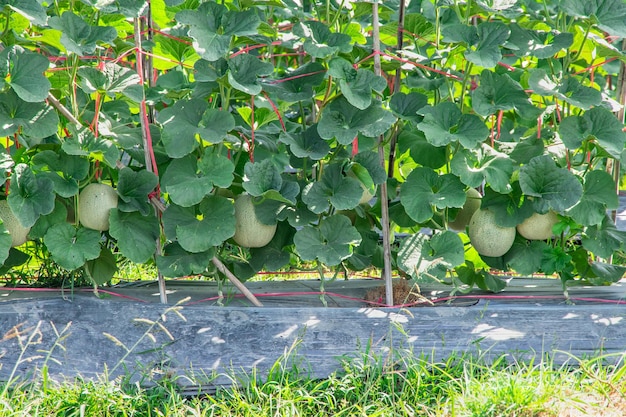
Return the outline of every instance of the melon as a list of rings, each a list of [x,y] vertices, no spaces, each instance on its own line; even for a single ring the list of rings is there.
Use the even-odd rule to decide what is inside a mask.
[[[24,227],[17,218],[10,207],[7,200],[0,200],[0,218],[11,236],[12,240],[11,246],[14,247],[20,246],[26,242],[30,227]]]
[[[552,211],[549,211],[544,214],[535,213],[517,226],[518,233],[525,238],[531,240],[543,240],[550,239],[553,235],[552,230],[554,225],[560,221],[556,213]]]
[[[477,190],[473,188],[469,188],[466,192],[466,201],[462,208],[458,212],[454,220],[448,224],[449,228],[453,230],[460,231],[464,231],[466,227],[469,223],[474,213],[480,208],[481,202],[481,194]]]
[[[117,208],[118,202],[118,195],[115,189],[109,185],[101,183],[91,183],[82,190],[79,195],[79,221],[84,227],[99,231],[105,231],[109,229],[109,214],[111,209]]]
[[[356,179],[358,180],[362,190],[362,194],[358,204],[360,205],[368,203],[374,198],[375,194],[371,193],[368,189],[363,182],[360,181],[354,172],[350,170],[351,171],[348,171],[347,175],[352,178]],[[376,186],[375,189],[377,188]]]
[[[277,225],[267,225],[260,222],[256,215],[253,200],[251,196],[247,194],[242,194],[236,198],[234,206],[235,212],[235,224],[236,228],[233,240],[240,246],[248,248],[257,248],[265,246],[272,240],[277,229]]]
[[[468,226],[468,234],[472,245],[480,255],[491,257],[498,257],[504,255],[512,247],[516,234],[516,227],[503,227],[496,224],[494,212],[488,209],[479,209],[473,215]]]

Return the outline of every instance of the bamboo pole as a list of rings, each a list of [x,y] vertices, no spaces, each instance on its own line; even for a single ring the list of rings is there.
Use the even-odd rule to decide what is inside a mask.
[[[391,272],[391,256],[390,229],[388,195],[387,183],[386,181],[381,184],[380,190],[381,208],[381,217],[383,241],[383,275],[385,284],[386,302],[387,306],[393,306],[393,286]],[[380,56],[380,32],[378,8],[377,0],[375,0],[372,7],[373,15],[372,29],[373,35],[374,71],[377,76],[382,76]],[[378,149],[381,166],[385,167],[384,136],[380,135]]]
[[[263,304],[256,298],[254,294],[250,292],[240,280],[225,266],[221,260],[214,256],[212,259],[212,263],[216,266],[218,270],[226,276],[232,284],[233,283],[244,295],[244,296],[256,306],[259,307],[263,307]]]

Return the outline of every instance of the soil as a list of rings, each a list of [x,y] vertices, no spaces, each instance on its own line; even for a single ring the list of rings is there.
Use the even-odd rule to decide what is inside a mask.
[[[405,279],[395,280],[393,284],[393,306],[415,306],[432,305],[427,298],[421,295],[420,287],[416,284],[411,284]],[[364,297],[365,300],[372,303],[384,304],[386,299],[386,289],[384,285],[372,289],[367,292]]]

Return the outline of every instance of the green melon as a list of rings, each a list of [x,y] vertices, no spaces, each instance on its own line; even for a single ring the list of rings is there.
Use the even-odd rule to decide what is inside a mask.
[[[109,185],[101,183],[91,183],[82,190],[79,195],[79,221],[84,227],[100,231],[105,231],[109,229],[109,214],[111,209],[117,208],[118,202],[118,195],[115,189]]]
[[[473,215],[468,226],[468,232],[470,240],[473,246],[480,255],[491,257],[498,257],[504,255],[512,247],[516,233],[516,227],[502,227],[496,224],[495,219],[495,213],[488,209],[479,209]]]
[[[550,211],[544,214],[535,213],[517,226],[518,233],[525,238],[531,240],[545,240],[553,237],[552,229],[555,224],[559,222],[559,218],[555,212]]]
[[[11,246],[14,247],[20,246],[26,242],[30,227],[25,227],[22,225],[14,214],[9,205],[7,200],[0,200],[0,218],[11,236],[12,240]]]
[[[466,227],[469,223],[474,213],[480,208],[482,195],[474,188],[469,188],[466,192],[466,201],[464,205],[461,210],[459,210],[454,220],[448,224],[449,228],[453,230],[460,231],[464,231]]]
[[[251,196],[247,194],[242,194],[236,198],[234,206],[235,210],[236,229],[233,239],[239,246],[250,248],[257,248],[265,246],[272,240],[277,229],[277,225],[267,225],[260,222],[256,215],[253,201]]]

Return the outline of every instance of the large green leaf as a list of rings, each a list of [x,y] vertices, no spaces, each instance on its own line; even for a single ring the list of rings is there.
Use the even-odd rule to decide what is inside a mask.
[[[251,195],[257,197],[270,190],[280,190],[283,182],[280,172],[270,159],[265,159],[256,163],[248,162],[247,161],[244,169],[244,177],[243,188]]]
[[[480,150],[471,152],[467,150],[462,150],[456,153],[452,159],[451,164],[451,169],[452,173],[460,177],[461,181],[468,186],[475,188],[480,186],[484,182],[489,185],[495,191],[499,193],[505,194],[511,191],[510,179],[513,173],[514,169],[513,161],[506,155],[498,152],[484,143]]]
[[[259,78],[271,75],[273,71],[273,65],[269,62],[265,62],[254,56],[247,54],[240,54],[235,56],[228,61],[229,72],[228,73],[228,79],[232,87],[238,90],[251,95],[257,95],[262,92],[262,87],[259,82]]]
[[[626,271],[626,266],[611,264],[603,262],[596,262],[598,261],[590,263],[591,271],[594,276],[592,277],[588,275],[583,277],[588,281],[594,285],[608,285],[619,282],[623,278]]]
[[[145,216],[151,212],[151,206],[148,199],[149,193],[153,191],[158,183],[158,179],[155,174],[144,169],[136,171],[128,167],[120,169],[117,190],[119,196],[118,209],[124,212],[138,211]]]
[[[318,132],[321,137],[328,140],[335,138],[340,144],[345,145],[351,144],[355,137],[360,133],[369,137],[376,137],[386,132],[394,124],[396,119],[390,112],[383,109],[380,102],[374,101],[366,110],[361,110],[351,105],[345,97],[342,96],[334,100],[323,110],[321,118],[318,125]]]
[[[420,114],[424,115],[423,121],[417,124],[418,129],[424,132],[426,139],[433,145],[439,147],[444,146],[457,141],[464,147],[470,149],[474,148],[488,137],[489,131],[484,122],[477,115],[463,114],[456,104],[449,102],[444,102],[432,107],[425,107],[420,110]]]
[[[602,95],[600,91],[590,87],[583,86],[576,78],[570,77],[564,79],[559,82],[554,81],[544,69],[536,69],[531,72],[529,79],[529,84],[535,93],[545,96],[552,96],[583,109],[590,109],[591,107],[599,105],[602,101]]]
[[[520,169],[519,178],[519,182],[523,193],[527,196],[533,197],[533,202],[536,212],[545,213],[550,209],[561,213],[573,206],[579,201],[583,193],[583,188],[581,183],[576,176],[564,168],[558,167],[552,158],[548,154],[534,158]]]
[[[519,224],[534,213],[533,205],[531,200],[524,198],[519,182],[516,181],[511,184],[512,188],[511,192],[505,194],[497,193],[489,187],[485,187],[484,194],[481,203],[481,208],[488,208],[495,213],[496,224],[502,227],[514,227]]]
[[[417,233],[403,240],[398,255],[397,263],[399,267],[413,278],[428,281],[433,279],[440,279],[444,278],[448,270],[464,263],[464,245],[457,233],[449,231],[443,231],[435,234],[430,238],[423,234]]]
[[[31,228],[28,234],[30,238],[36,239],[43,238],[49,228],[58,223],[63,223],[68,221],[68,211],[64,203],[60,199],[56,199],[53,211],[49,214],[40,216],[36,222]]]
[[[299,158],[309,158],[313,160],[319,160],[325,157],[330,151],[330,147],[327,141],[321,138],[317,129],[317,124],[313,124],[307,128],[304,132],[293,133],[283,132],[280,135],[280,141],[288,145],[290,150],[293,155]]]
[[[251,8],[243,11],[228,10],[224,5],[212,2],[206,2],[192,10],[183,10],[175,14],[175,18],[178,23],[190,26],[189,35],[194,39],[193,46],[200,56],[208,61],[216,61],[224,56],[230,49],[232,36],[243,36],[256,35],[258,26],[261,22],[255,10]]]
[[[363,192],[358,180],[353,178],[344,176],[341,165],[337,164],[332,164],[325,167],[322,176],[320,180],[308,184],[303,191],[302,196],[302,200],[312,212],[319,214],[328,210],[331,206],[338,210],[350,210],[358,205]]]
[[[132,212],[123,212],[117,209],[111,209],[109,219],[110,225],[109,234],[117,240],[117,244],[122,254],[131,261],[135,263],[145,263],[154,255],[159,237],[159,221],[154,215],[144,216],[140,213],[136,211]]]
[[[89,129],[85,128],[75,129],[72,125],[66,128],[71,132],[71,136],[66,138],[62,144],[62,148],[68,155],[87,156],[106,163],[110,167],[116,167],[120,157],[120,151],[112,141],[101,136],[96,137]]]
[[[197,164],[197,160],[192,154],[182,158],[173,160],[169,165],[163,176],[161,183],[165,192],[169,194],[170,199],[176,204],[183,207],[189,207],[198,203],[213,190],[213,181],[198,170]]]
[[[61,42],[68,51],[80,56],[91,55],[95,53],[98,43],[112,44],[117,37],[117,32],[115,28],[107,26],[92,26],[88,24],[79,16],[69,11],[65,11],[61,16],[54,16],[49,19],[48,24],[54,29],[58,30],[62,33],[61,38]]]
[[[622,131],[623,126],[612,112],[602,107],[595,107],[585,112],[582,116],[574,116],[566,117],[561,123],[559,129],[561,138],[565,146],[569,149],[575,149],[581,147],[584,141],[594,140],[614,158],[620,159],[626,142],[626,133]]]
[[[600,225],[605,218],[607,210],[612,210],[617,209],[619,204],[617,195],[615,182],[610,174],[605,171],[599,170],[593,170],[584,177],[583,194],[579,202],[567,211],[567,214],[572,217],[575,221],[585,226]]]
[[[426,95],[415,92],[408,93],[398,92],[392,95],[388,105],[395,116],[403,120],[408,120],[418,124],[423,118],[419,111],[428,104],[428,98]]]
[[[79,86],[88,94],[98,92],[103,93],[113,97],[118,93],[122,92],[130,86],[139,84],[139,75],[134,71],[130,69],[114,63],[105,63],[101,68],[87,67],[82,67],[78,69],[77,73],[80,78]]]
[[[28,51],[18,46],[13,46],[0,51],[0,74],[5,81],[22,100],[30,103],[43,102],[47,97],[51,86],[50,81],[43,75],[50,65],[49,61],[45,56]]]
[[[361,236],[356,229],[352,226],[350,221],[346,216],[338,215],[333,215],[321,220],[318,227],[310,226],[305,226],[296,232],[294,239],[296,250],[302,259],[311,261],[317,259],[325,265],[330,266],[338,265],[343,260],[348,258],[352,254],[353,246],[358,245],[361,240]]]
[[[285,74],[282,78],[263,82],[263,89],[271,94],[275,94],[278,99],[289,102],[295,102],[310,99],[315,93],[314,88],[322,83],[326,74],[326,68],[318,61],[307,63]]]
[[[65,223],[59,223],[49,228],[44,238],[44,242],[47,248],[50,252],[53,260],[62,267],[68,270],[74,270],[84,265],[86,261],[96,259],[100,255],[101,249],[100,243],[101,239],[101,234],[94,230],[81,227],[76,228],[69,224]]]
[[[466,59],[476,65],[487,68],[494,68],[502,58],[501,46],[506,42],[510,34],[510,30],[507,25],[500,22],[489,21],[481,23],[476,27],[478,40],[476,44],[471,47],[465,54]]]
[[[114,277],[118,270],[115,257],[109,248],[103,247],[101,250],[100,255],[95,259],[87,261],[85,265],[93,282],[97,285],[103,285],[108,282]]]
[[[544,59],[551,58],[562,50],[569,48],[573,43],[574,37],[572,33],[568,32],[548,31],[534,30],[523,28],[515,23],[509,24],[511,32],[506,45],[508,49],[512,50],[515,55],[520,56],[531,56],[540,59]]]
[[[9,232],[4,224],[0,220],[0,265],[4,265],[8,258],[12,249],[12,238]]]
[[[52,107],[42,103],[30,103],[20,99],[14,91],[8,91],[0,95],[0,136],[9,136],[20,131],[22,135],[38,139],[42,139],[55,134],[57,131],[59,120],[58,116]]]
[[[293,33],[298,36],[305,38],[304,45],[304,50],[313,57],[318,58],[325,58],[338,52],[347,53],[351,52],[353,47],[351,36],[340,33],[333,33],[324,23],[317,21],[302,21],[294,25],[293,29]]]
[[[562,9],[571,16],[578,17],[586,20],[590,23],[595,23],[601,29],[612,35],[616,35],[622,37],[626,37],[626,4],[621,0],[588,0],[584,1],[572,0],[562,0],[561,5]]]
[[[363,110],[367,108],[372,104],[372,92],[380,93],[386,88],[387,84],[384,78],[375,75],[372,71],[365,69],[356,69],[346,60],[337,56],[329,62],[329,67],[328,74],[338,80],[341,91],[348,101],[357,108]]]
[[[203,252],[197,253],[190,253],[183,249],[176,241],[165,246],[163,255],[157,256],[156,261],[157,267],[162,274],[167,277],[184,277],[205,272],[215,253],[213,248]]]
[[[398,148],[402,154],[408,150],[412,159],[417,163],[423,166],[437,169],[443,166],[447,161],[447,152],[445,146],[436,147],[429,142],[421,131],[404,129],[398,137]]]
[[[250,263],[255,270],[261,270],[264,266],[267,270],[276,271],[286,266],[290,261],[291,256],[290,251],[284,249],[293,243],[293,236],[296,231],[285,222],[279,222],[273,238],[270,243],[260,248],[254,248],[250,249],[251,254]]]
[[[418,167],[411,172],[401,187],[400,200],[408,215],[419,224],[432,218],[434,212],[433,208],[441,209],[451,207],[461,208],[466,200],[465,186],[456,175],[448,174],[439,175],[434,170],[423,167]]]
[[[235,229],[234,207],[232,201],[224,197],[211,195],[205,198],[198,207],[182,207],[171,203],[163,214],[164,231],[170,240],[177,240],[181,247],[190,252],[195,253],[204,252],[215,246],[219,245],[234,235]]]
[[[180,158],[192,152],[197,146],[196,136],[199,131],[199,125],[207,106],[206,101],[196,99],[178,101],[172,106],[164,109],[160,111],[157,117],[157,121],[163,125],[161,140],[169,157]]]
[[[4,8],[7,7],[23,16],[30,22],[37,25],[46,25],[47,17],[46,9],[36,0],[0,0],[0,7]]]
[[[67,198],[77,194],[79,190],[78,182],[86,178],[89,172],[89,161],[85,158],[80,156],[68,155],[62,151],[44,150],[34,155],[32,159],[32,168],[37,171],[45,173],[43,174],[54,182],[54,191],[61,196]]]
[[[215,152],[205,152],[198,162],[198,168],[201,173],[212,181],[215,187],[227,188],[231,185],[234,177],[233,175],[235,167],[233,163],[230,159]]]
[[[8,177],[12,171],[13,167],[15,163],[9,154],[0,146],[0,186],[5,184]]]
[[[10,206],[15,215],[24,227],[31,227],[41,215],[45,215],[53,212],[55,201],[55,195],[53,191],[53,184],[50,179],[34,173],[28,165],[22,163],[17,165],[11,178],[8,200]]]
[[[612,220],[606,215],[605,218],[601,224],[588,227],[581,239],[582,246],[586,249],[592,252],[597,256],[604,258],[609,258],[614,252],[622,247],[626,241],[626,231],[618,230]]]
[[[524,119],[535,119],[542,111],[535,107],[521,85],[507,74],[498,74],[487,70],[483,70],[480,75],[480,85],[472,92],[472,106],[475,112],[486,117],[501,111],[516,110]]]
[[[509,251],[505,255],[505,262],[518,273],[522,275],[530,275],[539,271],[541,267],[543,254],[548,246],[546,242],[537,240],[530,241],[524,240],[520,240],[515,242]]]

